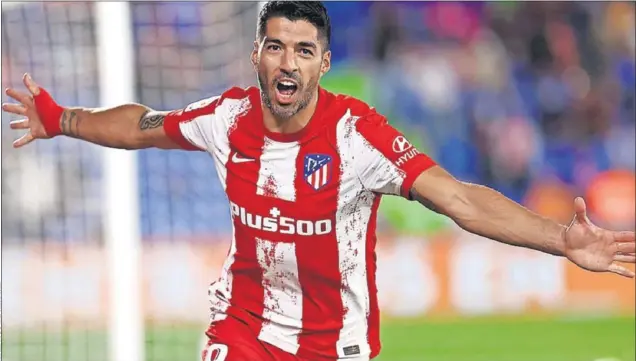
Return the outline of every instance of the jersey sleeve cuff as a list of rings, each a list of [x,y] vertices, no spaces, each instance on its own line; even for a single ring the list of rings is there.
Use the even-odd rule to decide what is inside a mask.
[[[402,183],[400,192],[401,196],[409,200],[413,200],[410,191],[416,179],[420,175],[425,171],[436,165],[434,161],[430,159],[426,159],[420,162],[417,166],[407,172],[405,177]]]
[[[185,150],[201,150],[200,148],[194,145],[188,140],[186,139],[181,130],[180,125],[181,121],[175,116],[170,112],[165,118],[163,127],[166,135],[182,149]]]

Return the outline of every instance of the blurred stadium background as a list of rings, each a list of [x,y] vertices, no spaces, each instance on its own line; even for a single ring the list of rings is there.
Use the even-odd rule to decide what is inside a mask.
[[[333,25],[333,68],[322,84],[329,90],[351,94],[372,103],[419,146],[459,178],[489,185],[542,214],[567,223],[574,195],[585,195],[594,221],[603,226],[633,230],[636,221],[635,168],[635,19],[633,2],[507,2],[503,3],[327,2]],[[380,302],[384,320],[382,361],[582,361],[635,359],[635,282],[581,271],[560,259],[502,246],[467,235],[446,220],[413,203],[387,197],[382,201],[378,250]],[[2,358],[9,361],[111,360],[107,344],[108,276],[103,223],[103,159],[100,147],[65,138],[37,142],[17,152],[10,147],[17,134],[9,130],[10,115],[2,113]],[[217,277],[228,246],[229,212],[211,160],[205,154],[148,150],[138,152],[139,214],[143,250],[141,299],[145,326],[145,360],[197,360],[207,317],[206,285]],[[234,85],[247,86],[255,83],[248,57],[254,38],[258,4],[249,2],[184,2],[130,2],[133,34],[136,100],[156,109],[175,109]],[[2,3],[2,87],[20,87],[22,73],[29,72],[64,105],[99,106],[100,90],[95,21],[101,15],[93,2]]]

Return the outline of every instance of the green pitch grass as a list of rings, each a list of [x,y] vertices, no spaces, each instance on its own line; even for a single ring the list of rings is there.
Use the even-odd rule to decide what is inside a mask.
[[[631,361],[636,359],[636,341],[635,320],[633,316],[621,318],[554,319],[520,318],[480,318],[451,321],[394,320],[385,322],[382,331],[383,353],[373,361],[597,361]],[[44,332],[19,332],[3,328],[2,351],[2,360],[11,361],[108,361],[105,333],[92,331]],[[176,326],[170,327],[151,325],[146,333],[146,361],[197,361],[201,339],[201,329],[197,326]]]

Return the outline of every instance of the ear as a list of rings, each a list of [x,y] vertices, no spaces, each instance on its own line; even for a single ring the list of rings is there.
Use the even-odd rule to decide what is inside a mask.
[[[320,75],[321,77],[325,75],[330,69],[331,65],[331,51],[328,51],[323,54]]]
[[[251,62],[255,70],[257,68],[258,62],[258,54],[260,45],[258,41],[254,41],[254,45],[253,50],[250,57]]]

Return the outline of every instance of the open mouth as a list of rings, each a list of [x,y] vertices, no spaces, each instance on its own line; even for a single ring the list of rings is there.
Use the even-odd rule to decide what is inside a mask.
[[[281,80],[276,85],[277,95],[280,101],[286,102],[290,100],[296,92],[299,86],[294,82],[289,80]]]

